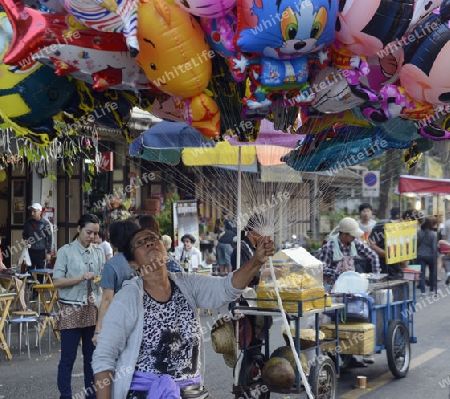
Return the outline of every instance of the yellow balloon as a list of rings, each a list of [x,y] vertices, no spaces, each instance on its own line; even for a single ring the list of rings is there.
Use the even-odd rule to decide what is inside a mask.
[[[0,182],[1,182],[5,181],[7,176],[5,170],[1,169],[3,170],[0,170]]]
[[[136,59],[148,78],[161,90],[169,94],[185,98],[194,97],[204,91],[212,77],[212,59],[215,55],[205,40],[204,33],[198,22],[187,12],[176,5],[170,4],[163,0],[155,0],[139,4],[138,11],[138,38],[140,50]]]

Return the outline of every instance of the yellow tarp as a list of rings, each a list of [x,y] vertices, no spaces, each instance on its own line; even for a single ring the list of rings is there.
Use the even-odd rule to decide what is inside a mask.
[[[225,165],[230,166],[238,166],[238,147],[230,145],[227,141],[217,143],[215,147],[185,148],[182,153],[182,157],[183,163],[187,166]],[[243,146],[241,152],[241,165],[252,165],[256,159],[256,150],[254,146]]]
[[[225,141],[217,143],[215,147],[185,148],[182,152],[183,163],[188,166],[224,165],[231,166],[238,166],[238,146],[234,146]],[[241,165],[252,165],[257,158],[261,165],[265,166],[284,165],[279,159],[293,149],[271,145],[241,146]]]

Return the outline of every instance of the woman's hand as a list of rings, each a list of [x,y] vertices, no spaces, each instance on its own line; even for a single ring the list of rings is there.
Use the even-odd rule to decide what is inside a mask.
[[[269,237],[265,237],[257,246],[253,256],[249,261],[233,273],[232,279],[232,283],[234,287],[239,289],[243,289],[250,283],[253,278],[264,264],[268,261],[269,257],[274,255],[274,243]]]
[[[95,275],[94,272],[87,272],[82,275],[82,281],[90,280],[94,280],[95,279]]]
[[[257,245],[254,255],[255,260],[261,263],[261,265],[262,265],[268,262],[269,258],[269,257],[274,255],[274,244],[273,239],[272,241],[270,237],[264,237],[263,241],[259,242]]]

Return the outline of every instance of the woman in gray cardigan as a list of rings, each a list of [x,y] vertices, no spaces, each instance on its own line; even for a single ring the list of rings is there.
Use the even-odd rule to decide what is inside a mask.
[[[95,376],[97,399],[147,398],[148,392],[152,392],[151,398],[178,399],[186,393],[198,392],[199,399],[209,397],[202,385],[202,373],[204,366],[204,359],[202,329],[196,308],[217,308],[237,298],[259,270],[274,253],[274,242],[267,237],[259,243],[253,256],[247,263],[235,272],[226,277],[217,277],[184,273],[170,273],[165,266],[167,254],[160,236],[148,230],[141,230],[130,237],[124,254],[139,276],[125,282],[121,290],[115,295],[103,322],[92,364]]]

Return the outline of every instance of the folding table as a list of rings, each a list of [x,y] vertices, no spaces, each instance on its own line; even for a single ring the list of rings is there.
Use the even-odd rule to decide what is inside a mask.
[[[8,345],[6,340],[4,336],[4,326],[8,316],[9,309],[11,305],[17,294],[14,293],[5,293],[0,295],[0,349],[5,351],[8,359],[11,360],[12,356]]]

